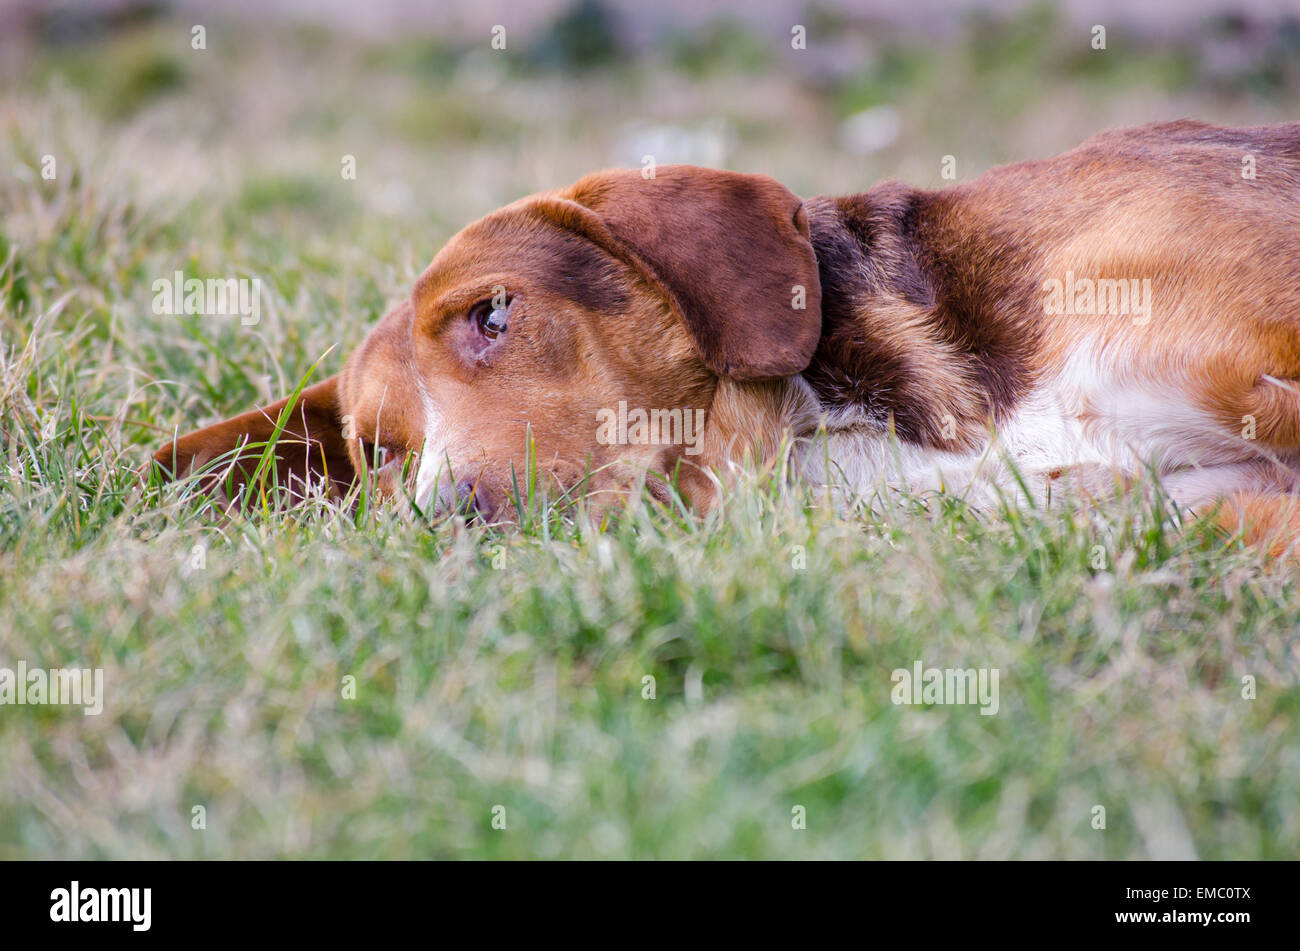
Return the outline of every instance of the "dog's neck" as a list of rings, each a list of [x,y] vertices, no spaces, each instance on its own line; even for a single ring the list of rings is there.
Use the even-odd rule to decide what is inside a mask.
[[[1018,313],[1024,283],[1011,255],[1002,255],[977,228],[957,227],[964,217],[955,213],[949,192],[925,192],[889,181],[863,194],[837,198],[816,197],[805,204],[820,275],[823,325],[819,347],[803,376],[817,397],[829,428],[865,428],[884,432],[891,424],[900,441],[952,450],[971,447],[986,432],[989,421],[1003,418],[1025,388],[1026,356],[1032,342],[1022,331],[1021,322],[1004,315]]]
[[[807,370],[796,376],[756,383],[719,379],[697,464],[722,471],[747,456],[776,463],[785,450],[793,450],[805,475],[829,482],[850,471],[861,485],[874,480],[887,468],[891,437],[921,452],[967,453],[985,443],[991,423],[1002,423],[1029,389],[1037,335],[1031,309],[1041,306],[1036,265],[1029,251],[1008,241],[997,211],[973,208],[952,191],[925,192],[889,181],[863,194],[837,198],[816,197],[805,203],[821,286],[822,327],[819,345]],[[822,427],[831,440],[820,443]]]

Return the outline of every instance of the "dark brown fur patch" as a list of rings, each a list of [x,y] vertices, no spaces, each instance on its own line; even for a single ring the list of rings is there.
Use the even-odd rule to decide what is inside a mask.
[[[1033,346],[1033,334],[1011,315],[1023,314],[1034,289],[1031,280],[1016,280],[1017,262],[1007,258],[998,261],[948,226],[950,209],[940,196],[889,182],[861,195],[835,199],[814,199],[807,204],[823,289],[823,338],[806,377],[828,409],[858,408],[879,426],[891,419],[901,440],[952,450],[970,445],[988,422],[1005,419],[1029,384],[1026,355]]]

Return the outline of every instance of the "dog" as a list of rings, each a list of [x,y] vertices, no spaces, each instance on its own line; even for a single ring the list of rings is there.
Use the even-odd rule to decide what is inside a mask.
[[[422,511],[472,510],[482,519],[511,519],[528,471],[544,485],[611,505],[642,488],[668,499],[670,481],[693,508],[707,510],[745,458],[771,466],[785,457],[805,479],[861,491],[883,482],[918,490],[939,488],[980,498],[1014,485],[1037,497],[1067,486],[1089,494],[1155,472],[1178,506],[1217,513],[1280,545],[1300,523],[1290,512],[1300,464],[1300,123],[1233,130],[1186,120],[1101,133],[1058,157],[997,167],[967,183],[927,191],[889,180],[857,195],[801,199],[770,177],[686,166],[597,172],[566,188],[525,197],[472,224],[446,242],[406,299],[377,324],[338,375],[304,389],[291,408],[285,399],[180,437],[153,457],[168,476],[188,476],[220,462],[222,492],[241,491],[273,435],[277,478],[301,494],[315,483],[342,497],[364,472],[387,494],[405,493]],[[692,419],[704,420],[688,445],[683,433]]]

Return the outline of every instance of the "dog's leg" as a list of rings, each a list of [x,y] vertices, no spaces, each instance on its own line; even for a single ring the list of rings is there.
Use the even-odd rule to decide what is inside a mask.
[[[1198,510],[1218,500],[1240,493],[1270,495],[1284,495],[1300,490],[1300,474],[1281,462],[1261,459],[1237,464],[1203,467],[1189,467],[1162,476],[1163,485],[1174,502],[1187,509]]]
[[[1270,557],[1278,558],[1289,553],[1292,559],[1300,555],[1295,549],[1295,540],[1300,538],[1300,495],[1243,491],[1200,505],[1195,514],[1210,518],[1218,529],[1239,538],[1248,546],[1262,548]]]

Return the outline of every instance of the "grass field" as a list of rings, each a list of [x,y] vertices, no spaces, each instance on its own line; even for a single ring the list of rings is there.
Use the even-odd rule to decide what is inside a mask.
[[[458,227],[512,199],[609,164],[637,165],[649,141],[687,158],[773,174],[801,193],[861,191],[885,176],[938,187],[941,156],[955,154],[961,180],[999,161],[1053,153],[1106,126],[1184,115],[1243,124],[1295,118],[1298,57],[1276,37],[1238,73],[1206,75],[1195,47],[1147,48],[1119,33],[1099,66],[1042,10],[1006,24],[975,23],[946,46],[864,40],[860,67],[823,76],[734,28],[609,63],[556,35],[519,39],[516,53],[499,56],[418,39],[360,42],[315,30],[212,24],[204,51],[191,50],[189,25],[162,19],[87,41],[47,42],[4,75],[0,159],[0,666],[103,668],[104,710],[0,705],[0,857],[638,857],[1293,858],[1300,854],[1300,602],[1290,571],[1197,525],[1179,525],[1147,492],[1097,508],[976,513],[943,496],[844,511],[809,490],[754,476],[702,521],[642,506],[603,531],[562,510],[537,511],[520,530],[416,524],[381,511],[325,506],[224,518],[181,490],[145,491],[136,470],[176,427],[192,429],[289,391],[318,359],[328,375]],[[261,278],[262,321],[155,315],[151,282],[181,269],[191,276]],[[890,671],[915,664],[1000,670],[1000,707],[894,705]],[[885,106],[902,119],[896,139],[864,155],[839,147],[843,119]],[[344,155],[356,157],[356,181],[340,177]]]

